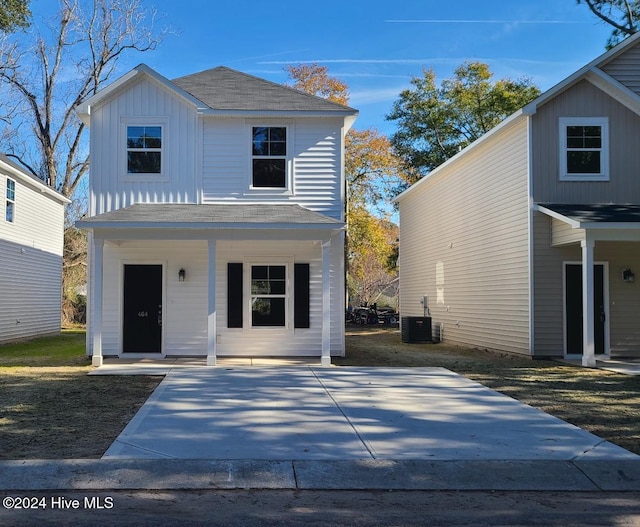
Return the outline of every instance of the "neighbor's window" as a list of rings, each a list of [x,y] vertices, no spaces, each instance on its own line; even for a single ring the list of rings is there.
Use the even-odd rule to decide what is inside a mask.
[[[252,188],[287,188],[287,181],[286,167],[287,161],[287,127],[252,127]]]
[[[592,180],[604,181],[609,179],[608,170],[608,118],[566,118],[560,120],[561,153],[560,166],[560,179],[585,181]]]
[[[251,301],[252,327],[284,327],[286,323],[286,306],[287,302],[286,287],[286,265],[251,265]]]
[[[127,174],[160,174],[162,166],[162,126],[127,126]]]
[[[6,196],[5,217],[6,221],[13,223],[15,218],[15,181],[11,179],[7,178],[6,185]]]

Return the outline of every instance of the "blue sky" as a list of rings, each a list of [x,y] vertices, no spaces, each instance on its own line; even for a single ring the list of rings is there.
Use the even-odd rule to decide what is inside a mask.
[[[402,89],[409,87],[411,76],[421,76],[423,68],[433,68],[440,79],[449,77],[457,66],[468,60],[487,62],[497,78],[528,76],[544,91],[601,54],[611,30],[575,0],[461,0],[444,2],[440,0],[344,0],[340,2],[308,2],[304,0],[143,0],[144,4],[157,9],[159,27],[171,27],[172,31],[156,51],[127,57],[122,74],[142,61],[169,79],[223,65],[280,83],[288,80],[284,68],[289,64],[316,62],[329,68],[330,74],[344,80],[350,87],[350,105],[361,111],[356,128],[376,127],[388,135],[394,131],[394,125],[383,118]],[[34,13],[52,0],[31,0]]]

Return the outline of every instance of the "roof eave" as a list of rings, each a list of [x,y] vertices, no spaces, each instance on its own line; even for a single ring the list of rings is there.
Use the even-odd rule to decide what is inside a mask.
[[[335,231],[345,230],[346,225],[337,221],[335,224],[323,223],[266,223],[244,222],[228,223],[230,222],[155,222],[133,221],[94,221],[90,219],[76,221],[76,226],[85,230],[104,229],[128,229],[161,230],[165,229],[174,230],[180,229],[181,230],[312,230]]]
[[[44,182],[32,177],[13,163],[0,157],[0,169],[8,173],[12,176],[19,180],[24,184],[58,201],[62,204],[69,204],[72,200],[52,188]]]

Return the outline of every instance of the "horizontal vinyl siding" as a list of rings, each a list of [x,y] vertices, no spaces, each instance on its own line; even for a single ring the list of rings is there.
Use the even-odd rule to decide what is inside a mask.
[[[90,185],[91,190],[90,211],[92,215],[122,208],[135,203],[194,203],[198,202],[196,152],[200,136],[194,108],[156,83],[149,80],[142,80],[110,99],[103,105],[92,109],[90,145],[91,152]],[[137,119],[134,124],[145,124],[145,118],[149,119],[148,124],[156,124],[154,119],[161,118],[165,120],[163,127],[163,168],[167,181],[145,181],[143,175],[138,182],[131,176],[126,176],[126,124],[123,120]]]
[[[61,325],[61,291],[62,257],[50,252],[4,240],[0,240],[0,310],[0,342],[22,339],[59,332]]]
[[[320,245],[312,242],[263,242],[259,241],[247,242],[221,242],[217,242],[216,289],[216,298],[218,329],[218,354],[222,356],[245,356],[249,355],[268,356],[317,356],[321,355],[322,331],[322,257]],[[310,263],[310,327],[281,330],[277,329],[250,329],[250,321],[245,319],[243,328],[227,328],[227,262],[245,263],[243,270],[246,277],[250,270],[250,263],[279,263],[285,260],[289,262],[289,290],[292,295],[292,276],[294,263]],[[332,248],[332,273],[331,346],[332,355],[343,355],[344,306],[343,282],[340,278],[341,269],[337,264],[340,260],[342,248],[339,243],[333,243]],[[245,304],[249,292],[245,291]],[[293,312],[289,320],[293,325]]]
[[[104,254],[103,347],[103,355],[118,355],[122,348],[122,280],[124,264],[161,264],[165,266],[163,280],[164,293],[163,310],[163,352],[167,355],[206,355],[207,346],[208,272],[208,257],[206,241],[195,241],[185,242],[138,241],[122,243],[119,247],[105,243]],[[187,277],[184,283],[178,282],[178,272],[182,267],[186,270]]]
[[[13,177],[9,176],[15,183],[14,221],[11,223],[6,221],[6,186],[7,176],[0,172],[0,239],[5,240],[46,252],[61,256],[63,251],[64,215],[64,205],[42,193],[26,185],[21,181]]]
[[[579,229],[573,228],[565,222],[552,218],[551,221],[551,245],[556,246],[577,243],[585,239],[585,233],[584,229]]]
[[[596,261],[605,261],[609,263],[609,312],[610,334],[610,350],[612,355],[627,354],[640,355],[640,281],[638,277],[638,269],[640,269],[640,243],[622,242],[597,242],[594,251]],[[635,283],[627,283],[622,280],[622,271],[630,267],[636,275]]]
[[[341,145],[342,121],[335,119],[232,119],[209,118],[204,120],[203,145],[203,167],[202,174],[204,203],[224,200],[261,201],[281,201],[299,204],[309,209],[338,219],[342,219],[343,207],[341,178],[342,174]],[[292,183],[291,192],[287,194],[268,193],[250,190],[251,176],[251,127],[262,123],[269,126],[288,126],[288,145]]]
[[[419,299],[428,294],[430,312],[434,324],[443,324],[443,338],[448,341],[468,345],[528,353],[528,209],[527,186],[527,129],[525,120],[521,120],[489,140],[474,152],[460,158],[423,183],[400,202],[400,316],[423,316],[423,309]]]
[[[534,270],[533,279],[534,305],[534,354],[542,356],[562,356],[564,351],[563,306],[563,261],[581,261],[581,249],[579,244],[556,247],[551,246],[551,218],[541,213],[535,212],[533,216],[533,252]]]
[[[616,203],[620,204],[637,203],[640,198],[640,150],[637,146],[637,139],[640,135],[640,117],[588,82],[582,81],[543,105],[532,118],[532,134],[533,200],[538,203],[567,203],[571,204],[592,203]],[[559,131],[559,121],[560,117],[609,117],[609,181],[597,182],[567,181],[559,181],[559,164],[560,154]]]
[[[0,342],[27,338],[59,332],[61,325],[61,295],[64,207],[61,203],[34,189],[15,177],[10,177],[15,183],[14,223],[5,222],[6,174],[0,174],[0,285]]]
[[[636,44],[633,48],[629,49],[602,67],[602,70],[636,93],[640,95],[640,46]]]
[[[322,266],[320,245],[314,242],[270,241],[229,242],[220,240],[216,244],[216,305],[218,340],[218,355],[251,355],[276,356],[299,355],[319,356],[321,352],[322,296]],[[146,241],[124,242],[117,245],[106,243],[104,249],[103,355],[120,355],[122,347],[122,270],[124,264],[164,264],[163,339],[163,351],[165,355],[202,356],[207,354],[208,274],[208,241]],[[246,323],[242,330],[227,329],[227,262],[258,261],[268,263],[283,257],[291,258],[293,262],[310,263],[311,325],[310,329],[296,329],[292,332],[250,330]],[[344,285],[341,261],[343,248],[337,239],[332,245],[332,266],[331,351],[333,355],[342,355],[344,351]],[[178,272],[182,267],[186,272],[186,281],[178,283]]]

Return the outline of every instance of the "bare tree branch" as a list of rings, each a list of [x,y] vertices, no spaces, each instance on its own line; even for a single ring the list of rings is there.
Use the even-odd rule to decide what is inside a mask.
[[[17,161],[69,197],[73,195],[88,171],[88,158],[86,152],[85,126],[75,114],[75,107],[83,100],[97,93],[117,71],[119,61],[125,54],[154,50],[166,32],[156,32],[153,27],[155,14],[142,8],[143,0],[94,0],[90,2],[75,0],[60,0],[60,9],[51,28],[44,25],[34,31],[31,43],[23,36],[12,45],[0,49],[0,82],[6,85],[20,102],[22,112],[19,119],[15,115],[5,117],[2,134],[14,138],[7,149]],[[32,133],[31,141],[36,143],[25,148],[25,136],[19,130],[27,124]]]

